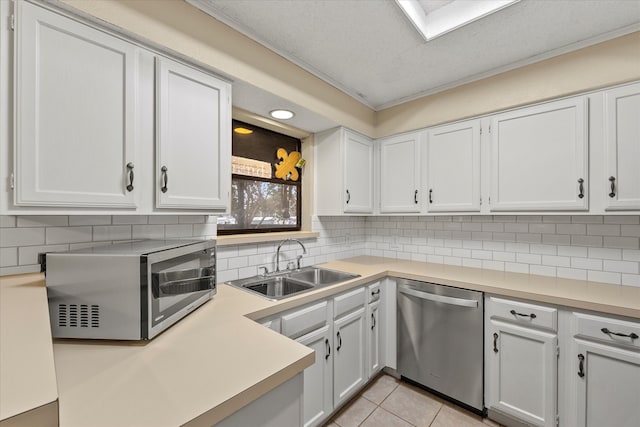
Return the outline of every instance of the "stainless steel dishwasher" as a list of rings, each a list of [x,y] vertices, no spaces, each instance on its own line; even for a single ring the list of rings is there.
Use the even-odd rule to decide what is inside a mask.
[[[453,400],[478,413],[484,413],[483,384],[483,292],[473,291],[430,283],[402,279],[397,281],[397,371],[403,377]]]

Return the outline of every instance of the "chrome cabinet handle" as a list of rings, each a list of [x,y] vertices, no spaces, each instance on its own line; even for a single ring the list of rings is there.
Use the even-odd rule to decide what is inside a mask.
[[[349,204],[350,200],[350,193],[348,189],[346,191],[347,197],[346,204]]]
[[[616,195],[615,190],[615,182],[616,178],[614,176],[610,176],[609,178],[610,184],[610,188],[611,192],[609,193],[609,197],[613,199]]]
[[[376,324],[376,320],[374,315],[372,312],[371,316],[372,320],[372,324],[371,329],[372,330],[375,328]]]
[[[339,341],[339,343],[336,349],[338,352],[341,349],[342,345],[342,343],[340,331],[337,332],[337,337]]]
[[[498,353],[497,342],[498,338],[498,334],[497,333],[493,333],[493,349],[494,353]]]
[[[168,169],[166,166],[162,166],[161,169],[163,182],[163,186],[161,187],[161,191],[164,193],[166,193],[168,189],[168,172],[167,174]]]
[[[126,187],[127,191],[131,192],[134,188],[133,184],[134,180],[134,174],[133,170],[135,165],[131,162],[129,162],[126,166],[128,170],[129,178],[129,183]]]
[[[371,295],[372,297],[380,294],[380,289],[378,289],[376,290],[371,292]]]
[[[578,354],[579,364],[578,376],[582,379],[585,375],[584,368],[584,355],[582,354]]]
[[[416,189],[414,193],[414,203],[417,204],[418,202],[417,196],[418,194],[418,190]]]
[[[534,319],[537,317],[535,313],[527,314],[519,313],[514,310],[510,310],[510,313],[515,316],[528,317],[532,318],[530,319]]]
[[[581,200],[584,196],[584,179],[580,178],[579,180],[578,178],[579,188],[579,192],[578,196]]]
[[[429,203],[431,204],[433,203],[432,196],[433,189],[429,189]]]
[[[632,339],[633,340],[634,340],[640,337],[635,333],[633,333],[633,332],[629,334],[619,333],[611,331],[607,328],[602,328],[601,331],[605,334],[610,335],[614,335],[622,337],[627,337]]]
[[[330,344],[328,339],[326,337],[325,342],[326,350],[325,359],[325,360],[329,360],[327,359],[329,358],[331,353],[331,349]]]

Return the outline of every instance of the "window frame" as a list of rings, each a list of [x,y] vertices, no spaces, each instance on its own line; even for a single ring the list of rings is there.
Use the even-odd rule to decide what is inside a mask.
[[[240,179],[249,181],[273,183],[278,184],[295,186],[297,195],[296,212],[296,219],[297,225],[293,226],[268,227],[256,228],[233,228],[225,229],[220,226],[224,224],[218,224],[217,231],[217,236],[227,236],[253,234],[275,233],[298,232],[302,230],[302,211],[303,199],[302,170],[299,169],[299,178],[295,181],[288,181],[275,177],[275,162],[269,162],[272,169],[272,178],[267,178],[245,175],[235,174],[231,173],[231,182],[233,186],[233,179]],[[232,128],[239,126],[258,130],[262,132],[279,135],[290,140],[296,140],[296,150],[302,153],[302,140],[254,125],[233,119]],[[231,208],[234,201],[230,200],[230,207],[227,216],[233,216]],[[232,152],[233,150],[233,137],[232,139]]]

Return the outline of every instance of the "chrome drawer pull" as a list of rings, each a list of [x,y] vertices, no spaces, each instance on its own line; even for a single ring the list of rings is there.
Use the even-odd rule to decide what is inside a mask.
[[[498,353],[497,342],[498,338],[498,334],[496,333],[494,333],[493,336],[494,339],[493,344],[493,349],[494,353]]]
[[[380,289],[378,289],[376,290],[371,292],[371,296],[373,297],[380,294]]]
[[[336,349],[336,351],[339,351],[341,349],[342,345],[342,341],[340,331],[337,332],[337,337],[339,341],[339,343]]]
[[[325,356],[325,360],[329,360],[328,359],[330,356],[331,352],[331,348],[328,339],[325,339],[326,352]]]
[[[515,316],[528,317],[532,318],[530,319],[534,319],[537,317],[535,313],[527,314],[519,313],[514,310],[510,310],[510,313]]]
[[[627,337],[632,339],[633,340],[634,340],[640,337],[635,333],[626,334],[614,332],[609,330],[608,328],[602,328],[601,331],[605,334],[610,335],[614,335],[622,337]]]
[[[585,376],[584,367],[584,359],[585,359],[583,354],[578,354],[579,364],[579,368],[578,375],[581,379],[582,378]]]

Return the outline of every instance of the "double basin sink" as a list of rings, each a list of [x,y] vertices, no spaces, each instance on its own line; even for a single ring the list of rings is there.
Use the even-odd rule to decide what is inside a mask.
[[[296,270],[290,270],[282,272],[236,280],[226,283],[230,285],[262,296],[272,300],[279,300],[287,297],[314,290],[327,286],[339,283],[359,277],[360,275],[343,272],[311,266]]]

